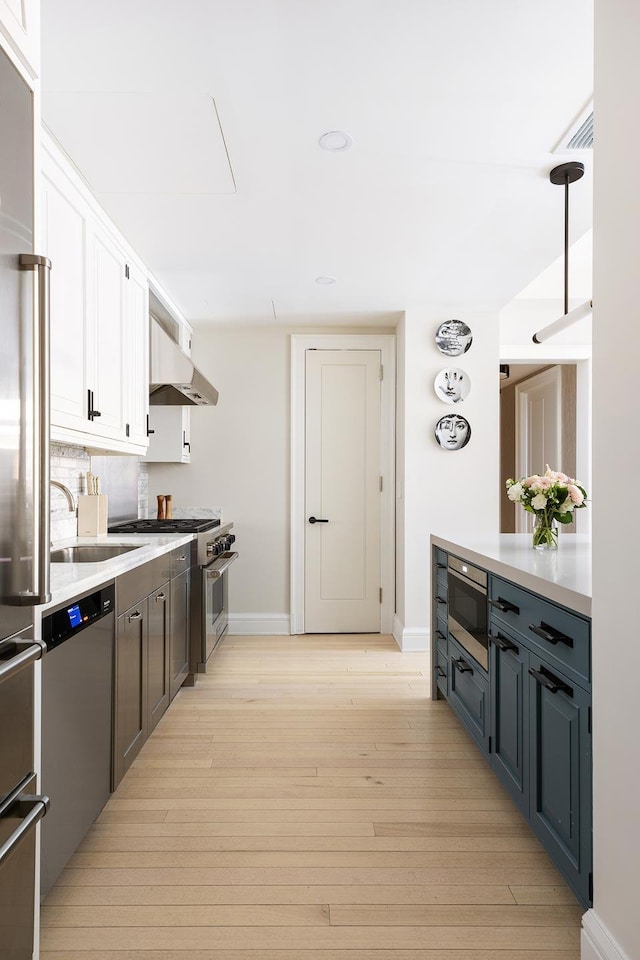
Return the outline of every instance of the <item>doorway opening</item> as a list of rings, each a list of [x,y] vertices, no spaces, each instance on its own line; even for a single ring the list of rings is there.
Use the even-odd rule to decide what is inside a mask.
[[[500,380],[500,482],[499,496],[500,512],[500,533],[526,533],[532,530],[533,517],[506,497],[505,482],[508,477],[518,478],[536,473],[543,473],[547,465],[577,478],[590,490],[590,439],[591,433],[590,360],[542,361],[534,364],[530,359],[520,362],[509,359],[507,377],[502,372]],[[590,516],[576,516],[573,523],[562,529],[563,536],[589,532]]]

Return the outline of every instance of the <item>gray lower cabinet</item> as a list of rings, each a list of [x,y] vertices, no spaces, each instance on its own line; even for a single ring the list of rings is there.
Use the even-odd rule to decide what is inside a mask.
[[[453,638],[449,637],[448,649],[449,659],[448,681],[449,685],[449,701],[470,733],[485,753],[489,753],[489,684],[486,674],[466,652],[458,644]]]
[[[190,570],[186,569],[183,573],[172,579],[170,585],[170,634],[171,638],[170,649],[170,699],[174,698],[189,673],[190,612]]]
[[[514,635],[503,628],[492,624],[490,632],[491,744],[490,762],[494,771],[524,815],[529,816],[529,761],[528,716],[529,684],[528,670],[529,658],[528,650]]]
[[[591,696],[578,685],[562,676],[544,660],[531,654],[529,671],[529,740],[530,760],[529,820],[533,829],[550,853],[559,868],[584,903],[592,901],[592,787],[591,714]]]
[[[590,620],[496,576],[489,577],[489,673],[447,632],[447,592],[443,572],[447,554],[435,549],[432,582],[434,637],[434,693],[444,695],[491,765],[496,774],[583,905],[592,904],[592,763],[591,740],[591,653]]]
[[[170,586],[168,582],[147,598],[148,635],[147,640],[147,736],[152,731],[170,703],[170,674],[171,652],[170,613]]]
[[[114,790],[139,752],[148,734],[148,720],[146,672],[148,623],[147,618],[147,603],[146,599],[118,616],[116,631],[115,676],[113,783]]]

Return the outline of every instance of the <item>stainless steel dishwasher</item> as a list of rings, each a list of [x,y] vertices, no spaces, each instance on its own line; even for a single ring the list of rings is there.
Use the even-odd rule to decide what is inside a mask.
[[[42,638],[48,648],[42,660],[42,782],[46,783],[51,805],[41,829],[41,894],[45,896],[110,796],[111,773],[115,587],[112,583],[97,591],[72,600],[42,619]]]

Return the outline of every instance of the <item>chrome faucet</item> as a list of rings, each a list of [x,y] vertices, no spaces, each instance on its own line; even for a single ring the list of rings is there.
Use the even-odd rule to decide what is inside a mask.
[[[50,480],[50,485],[59,488],[64,494],[66,498],[69,505],[69,512],[75,513],[75,504],[73,495],[69,489],[65,485],[60,482],[56,480]]]

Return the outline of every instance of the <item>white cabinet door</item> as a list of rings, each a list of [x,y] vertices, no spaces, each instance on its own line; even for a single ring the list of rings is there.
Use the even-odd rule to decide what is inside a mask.
[[[191,463],[190,429],[191,411],[188,406],[155,406],[151,405],[149,413],[149,426],[153,432],[149,438],[149,446],[147,457],[148,462],[166,462]]]
[[[147,426],[147,417],[149,410],[149,325],[148,302],[148,283],[145,275],[133,265],[127,263],[125,282],[124,329],[123,333],[125,409],[125,433],[130,443],[139,445],[146,449],[148,445]]]
[[[88,307],[87,314],[88,328],[91,340],[88,376],[88,385],[92,393],[92,413],[93,421],[99,420],[96,430],[102,437],[125,440],[123,377],[123,330],[125,263],[123,254],[115,245],[99,223],[93,222],[88,241],[89,264],[88,275]]]
[[[92,429],[88,419],[88,386],[86,373],[88,354],[85,302],[86,282],[86,236],[88,209],[82,198],[60,168],[45,153],[42,186],[43,235],[42,246],[52,263],[50,283],[51,417],[53,425],[82,431]]]
[[[18,58],[26,67],[31,77],[35,78],[40,75],[40,0],[0,0],[0,42],[4,47],[8,46],[14,51]]]

